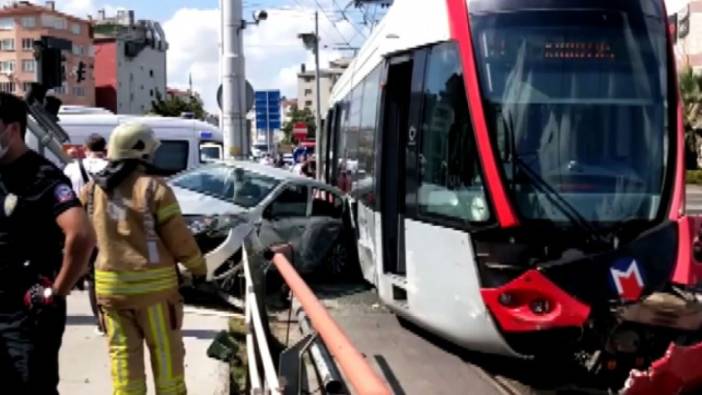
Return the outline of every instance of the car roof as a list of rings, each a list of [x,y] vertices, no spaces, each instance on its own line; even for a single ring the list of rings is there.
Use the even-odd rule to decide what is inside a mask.
[[[241,168],[261,175],[266,176],[282,181],[293,181],[299,184],[303,184],[313,186],[323,187],[327,189],[336,189],[336,188],[320,181],[294,173],[288,170],[277,168],[267,165],[254,162],[231,160],[220,160],[218,161],[213,161],[213,165],[223,165]]]

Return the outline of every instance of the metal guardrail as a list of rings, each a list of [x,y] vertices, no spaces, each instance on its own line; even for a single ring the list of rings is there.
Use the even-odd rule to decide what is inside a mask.
[[[256,291],[250,258],[246,248],[242,256],[246,283],[245,296],[245,319],[247,330],[246,336],[250,391],[251,395],[266,394],[287,395],[300,393],[303,377],[301,364],[302,354],[309,351],[315,366],[325,366],[326,378],[322,377],[323,385],[337,387],[340,379],[338,372],[331,364],[336,363],[343,374],[343,378],[352,389],[354,394],[363,395],[390,395],[391,391],[362,355],[353,345],[345,333],[334,320],[284,255],[270,250],[263,250],[265,260],[272,262],[283,279],[290,289],[299,307],[295,310],[304,334],[302,339],[280,354],[278,371],[275,367],[262,316],[265,312],[264,306],[259,306],[259,296]]]
[[[247,250],[244,245],[242,257],[246,284],[245,295],[245,323],[247,330],[246,341],[250,386],[252,395],[267,394],[282,394],[282,390],[278,376],[272,357],[266,333],[264,330],[261,314],[251,273],[251,269]],[[259,370],[259,362],[263,367],[263,376]]]

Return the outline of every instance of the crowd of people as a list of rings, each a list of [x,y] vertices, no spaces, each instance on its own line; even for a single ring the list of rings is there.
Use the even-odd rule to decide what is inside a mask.
[[[287,163],[283,153],[279,153],[276,155],[269,153],[264,154],[258,162],[267,165],[290,170],[295,174],[312,178],[316,178],[316,159],[314,154],[309,151],[307,147],[299,145],[292,151],[292,163]]]

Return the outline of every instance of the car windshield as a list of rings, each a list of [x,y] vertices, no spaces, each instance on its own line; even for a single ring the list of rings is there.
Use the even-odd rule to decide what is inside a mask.
[[[659,212],[668,147],[667,84],[665,27],[659,6],[653,1],[645,0],[628,9],[606,10],[563,10],[545,9],[510,12],[471,14],[471,25],[487,121],[503,163],[508,184],[523,218],[566,221],[563,211],[533,185],[533,177],[541,180],[574,208],[583,219],[595,222],[613,222],[632,219],[652,220]],[[531,177],[520,176],[520,169],[534,172]]]
[[[174,177],[171,182],[175,186],[234,203],[236,205],[246,208],[254,207],[265,199],[280,182],[276,179],[269,177],[237,167],[222,165],[201,167]]]

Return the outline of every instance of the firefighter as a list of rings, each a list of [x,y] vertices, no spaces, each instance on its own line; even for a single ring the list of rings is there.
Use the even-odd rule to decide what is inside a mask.
[[[45,395],[56,394],[59,377],[58,356],[66,321],[65,297],[86,270],[89,255],[95,244],[95,237],[85,212],[68,179],[49,161],[27,148],[24,142],[27,126],[27,106],[22,100],[8,93],[0,93],[0,386],[0,393],[12,395],[19,394],[32,394]]]
[[[99,251],[95,264],[96,293],[101,316],[107,330],[114,394],[146,394],[146,383],[144,369],[143,342],[149,349],[157,394],[185,394],[184,367],[184,349],[181,330],[183,314],[183,303],[178,284],[177,262],[184,264],[193,275],[195,285],[204,281],[206,270],[205,261],[180,212],[179,206],[172,191],[162,179],[148,175],[159,142],[150,128],[135,122],[118,126],[111,134],[108,145],[108,166],[83,189],[81,195],[96,230]]]

